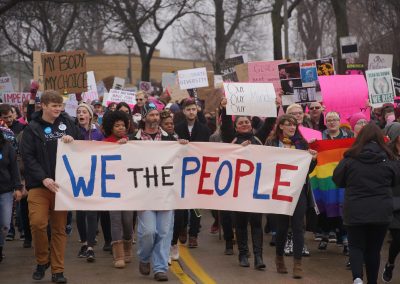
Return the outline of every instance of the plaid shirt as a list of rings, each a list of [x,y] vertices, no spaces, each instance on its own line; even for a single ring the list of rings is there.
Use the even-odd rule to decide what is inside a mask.
[[[158,128],[158,131],[154,139],[153,140],[152,136],[142,130],[140,130],[140,140],[146,140],[161,141],[162,139],[161,140],[162,133],[161,128]]]

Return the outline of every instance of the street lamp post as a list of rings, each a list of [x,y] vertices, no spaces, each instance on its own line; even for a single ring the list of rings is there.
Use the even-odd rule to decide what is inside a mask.
[[[128,84],[131,84],[132,82],[132,78],[131,61],[131,49],[133,45],[133,39],[130,37],[126,39],[126,43],[128,50],[128,67],[127,72]]]

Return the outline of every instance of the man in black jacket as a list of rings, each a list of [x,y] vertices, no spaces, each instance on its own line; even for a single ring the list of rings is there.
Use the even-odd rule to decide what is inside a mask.
[[[15,119],[15,118],[11,105],[7,104],[0,104],[0,117],[6,124],[9,129],[12,130],[16,137],[23,130],[25,126]]]
[[[181,122],[176,125],[175,130],[179,138],[194,142],[208,142],[211,134],[209,128],[204,124],[200,122],[197,118],[198,112],[198,108],[194,99],[186,99],[183,104],[183,112],[185,116],[185,120]],[[197,210],[191,209],[190,212],[189,240],[188,248],[194,248],[198,246],[197,238],[200,226],[200,219],[201,217]],[[180,237],[181,242],[186,239],[186,228],[183,233],[185,237]]]
[[[67,218],[67,211],[54,211],[55,199],[55,195],[59,187],[55,181],[55,173],[57,146],[59,138],[63,143],[68,143],[81,138],[80,130],[74,123],[66,113],[62,113],[63,99],[61,95],[57,92],[52,90],[48,90],[43,95],[41,99],[42,110],[33,117],[29,125],[25,128],[20,145],[22,155],[25,168],[25,178],[28,195],[29,216],[37,264],[37,267],[32,276],[34,280],[40,280],[44,277],[46,269],[51,265],[52,275],[52,281],[58,283],[66,283],[67,281],[63,274],[64,268],[64,257],[66,242],[66,236],[65,229]],[[47,227],[50,216],[51,234],[51,241],[50,254],[47,233]]]

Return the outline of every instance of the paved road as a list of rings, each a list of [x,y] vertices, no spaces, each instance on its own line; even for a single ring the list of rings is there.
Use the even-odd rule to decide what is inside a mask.
[[[224,242],[218,239],[218,235],[212,235],[208,232],[212,222],[209,212],[203,212],[202,229],[199,238],[199,247],[195,249],[188,249],[184,246],[180,246],[181,258],[178,262],[174,262],[169,272],[170,283],[226,283],[230,284],[243,283],[304,283],[311,284],[324,283],[329,284],[352,283],[350,271],[345,269],[346,258],[341,254],[341,249],[335,244],[330,244],[327,251],[322,252],[317,250],[318,243],[313,241],[311,234],[307,233],[306,240],[312,256],[303,260],[305,276],[302,280],[295,280],[291,278],[291,274],[281,275],[276,273],[274,262],[274,249],[268,245],[270,236],[265,234],[264,243],[264,259],[268,268],[264,271],[257,271],[252,268],[242,268],[238,266],[237,255],[237,249],[232,257],[223,255],[224,247]],[[110,254],[101,250],[103,242],[99,233],[99,247],[95,248],[96,254],[96,263],[87,263],[85,259],[76,258],[80,246],[75,225],[73,233],[69,238],[66,253],[65,272],[70,284],[110,283],[114,284],[125,283],[155,283],[152,277],[141,276],[138,271],[138,262],[136,257],[125,269],[116,269],[112,267],[112,259]],[[22,249],[22,241],[17,240],[6,243],[5,251],[6,257],[0,265],[0,284],[50,283],[50,271],[46,272],[46,277],[40,282],[32,281],[31,276],[34,266],[33,249]],[[381,270],[386,259],[389,244],[385,241],[382,257]],[[396,269],[392,283],[400,283],[400,269]],[[286,256],[286,262],[290,273],[292,267],[292,258]]]

